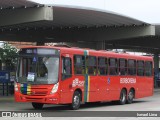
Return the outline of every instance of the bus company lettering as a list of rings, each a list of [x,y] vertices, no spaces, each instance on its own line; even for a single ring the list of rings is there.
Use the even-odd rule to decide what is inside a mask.
[[[84,86],[84,81],[81,81],[77,78],[76,77],[74,81],[73,79],[72,86],[73,87],[77,87],[75,86],[82,87]]]
[[[123,84],[134,83],[132,84],[136,83],[136,78],[120,78],[120,83],[122,84],[125,83]]]

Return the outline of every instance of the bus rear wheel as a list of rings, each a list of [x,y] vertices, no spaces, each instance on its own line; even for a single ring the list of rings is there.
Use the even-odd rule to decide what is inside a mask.
[[[32,105],[34,109],[42,109],[44,104],[42,103],[38,103],[32,102]]]
[[[127,99],[126,98],[126,90],[124,89],[122,89],[120,94],[120,98],[119,103],[120,105],[124,105],[125,104]]]
[[[81,101],[81,96],[80,92],[76,91],[75,91],[73,95],[72,102],[72,104],[70,106],[72,110],[76,110],[79,109]]]
[[[127,103],[130,104],[133,102],[134,96],[134,91],[135,90],[131,89],[128,94],[128,96]]]

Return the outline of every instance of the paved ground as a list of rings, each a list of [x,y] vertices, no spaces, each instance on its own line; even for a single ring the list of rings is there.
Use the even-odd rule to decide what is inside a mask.
[[[160,89],[155,89],[154,96],[135,100],[132,104],[119,105],[111,103],[111,102],[95,104],[92,104],[82,105],[80,109],[78,110],[80,114],[85,114],[86,111],[86,113],[89,111],[138,111],[136,112],[141,111],[159,111],[159,117],[160,115]],[[9,111],[32,112],[37,112],[32,107],[30,103],[18,103],[14,102],[14,100],[13,96],[6,96],[4,97],[0,96],[0,111]],[[64,118],[66,114],[63,113],[66,113],[71,110],[69,110],[68,106],[64,105],[45,105],[42,111],[38,111],[38,112],[42,112],[49,116],[51,116],[54,114],[62,115]],[[78,111],[74,112],[75,116],[76,116],[77,112]],[[119,114],[115,112],[114,112],[111,114]],[[129,114],[124,112],[123,112],[122,114]],[[97,114],[94,112],[90,113],[93,114]],[[74,113],[69,113],[69,114],[73,114]],[[83,119],[87,119],[88,120],[87,118],[83,118]],[[113,117],[111,119],[115,120],[113,118]],[[144,119],[146,118],[141,118]]]
[[[119,111],[160,111],[160,89],[156,89],[154,93],[154,96],[138,99],[134,100],[134,102],[132,104],[118,105],[111,102],[101,103],[96,104],[94,103],[85,105],[81,105],[81,108],[77,111],[116,111],[114,110]],[[18,103],[14,102],[14,97],[12,96],[0,96],[0,111],[21,111],[34,110],[31,105],[30,103]],[[67,110],[68,112],[69,108],[65,105],[45,105],[43,109],[43,110],[48,111],[62,111]]]

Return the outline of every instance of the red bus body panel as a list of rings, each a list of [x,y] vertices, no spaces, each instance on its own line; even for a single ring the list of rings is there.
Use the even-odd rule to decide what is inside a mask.
[[[98,74],[94,76],[76,75],[74,73],[74,67],[73,56],[76,55],[84,55],[84,49],[70,48],[59,47],[41,46],[33,46],[31,47],[25,47],[28,48],[50,48],[59,49],[61,54],[60,58],[60,62],[61,63],[61,56],[63,55],[67,55],[71,58],[72,62],[72,77],[68,78],[69,79],[62,80],[61,72],[62,66],[61,64],[60,65],[59,76],[59,85],[58,90],[55,94],[50,94],[51,90],[52,89],[54,85],[31,85],[31,89],[32,95],[23,95],[20,91],[20,83],[18,83],[17,82],[19,91],[15,91],[15,101],[18,102],[34,102],[48,104],[65,104],[72,103],[72,99],[74,91],[78,90],[82,91],[82,102],[89,102],[104,101],[108,101],[119,100],[120,96],[120,92],[124,87],[128,93],[130,89],[133,88],[135,89],[135,98],[140,98],[150,96],[154,95],[153,94],[153,75],[149,77],[145,76],[128,76],[130,75],[122,76],[119,75],[115,76],[110,75],[102,76],[98,75]],[[131,55],[127,54],[123,54],[111,52],[102,51],[88,50],[90,56],[102,57],[111,58],[115,58],[119,59],[119,58],[139,60],[153,61],[152,57],[140,56]],[[137,82],[133,83],[120,83],[121,79],[133,79]],[[88,90],[85,90],[86,84],[86,79],[88,80],[87,89]],[[78,81],[76,85],[75,81]]]

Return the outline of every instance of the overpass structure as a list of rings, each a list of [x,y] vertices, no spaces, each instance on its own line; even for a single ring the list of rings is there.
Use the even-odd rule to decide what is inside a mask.
[[[113,48],[134,49],[141,51],[145,51],[154,54],[155,64],[155,72],[158,73],[159,64],[158,61],[159,61],[160,43],[159,39],[160,33],[159,31],[160,27],[159,25],[154,25],[112,12],[96,9],[87,8],[71,6],[48,6],[33,2],[24,0],[0,0],[0,41],[9,41],[32,42],[37,42],[38,45],[42,45],[46,42],[64,42],[72,46],[85,47],[96,49],[109,49]]]

